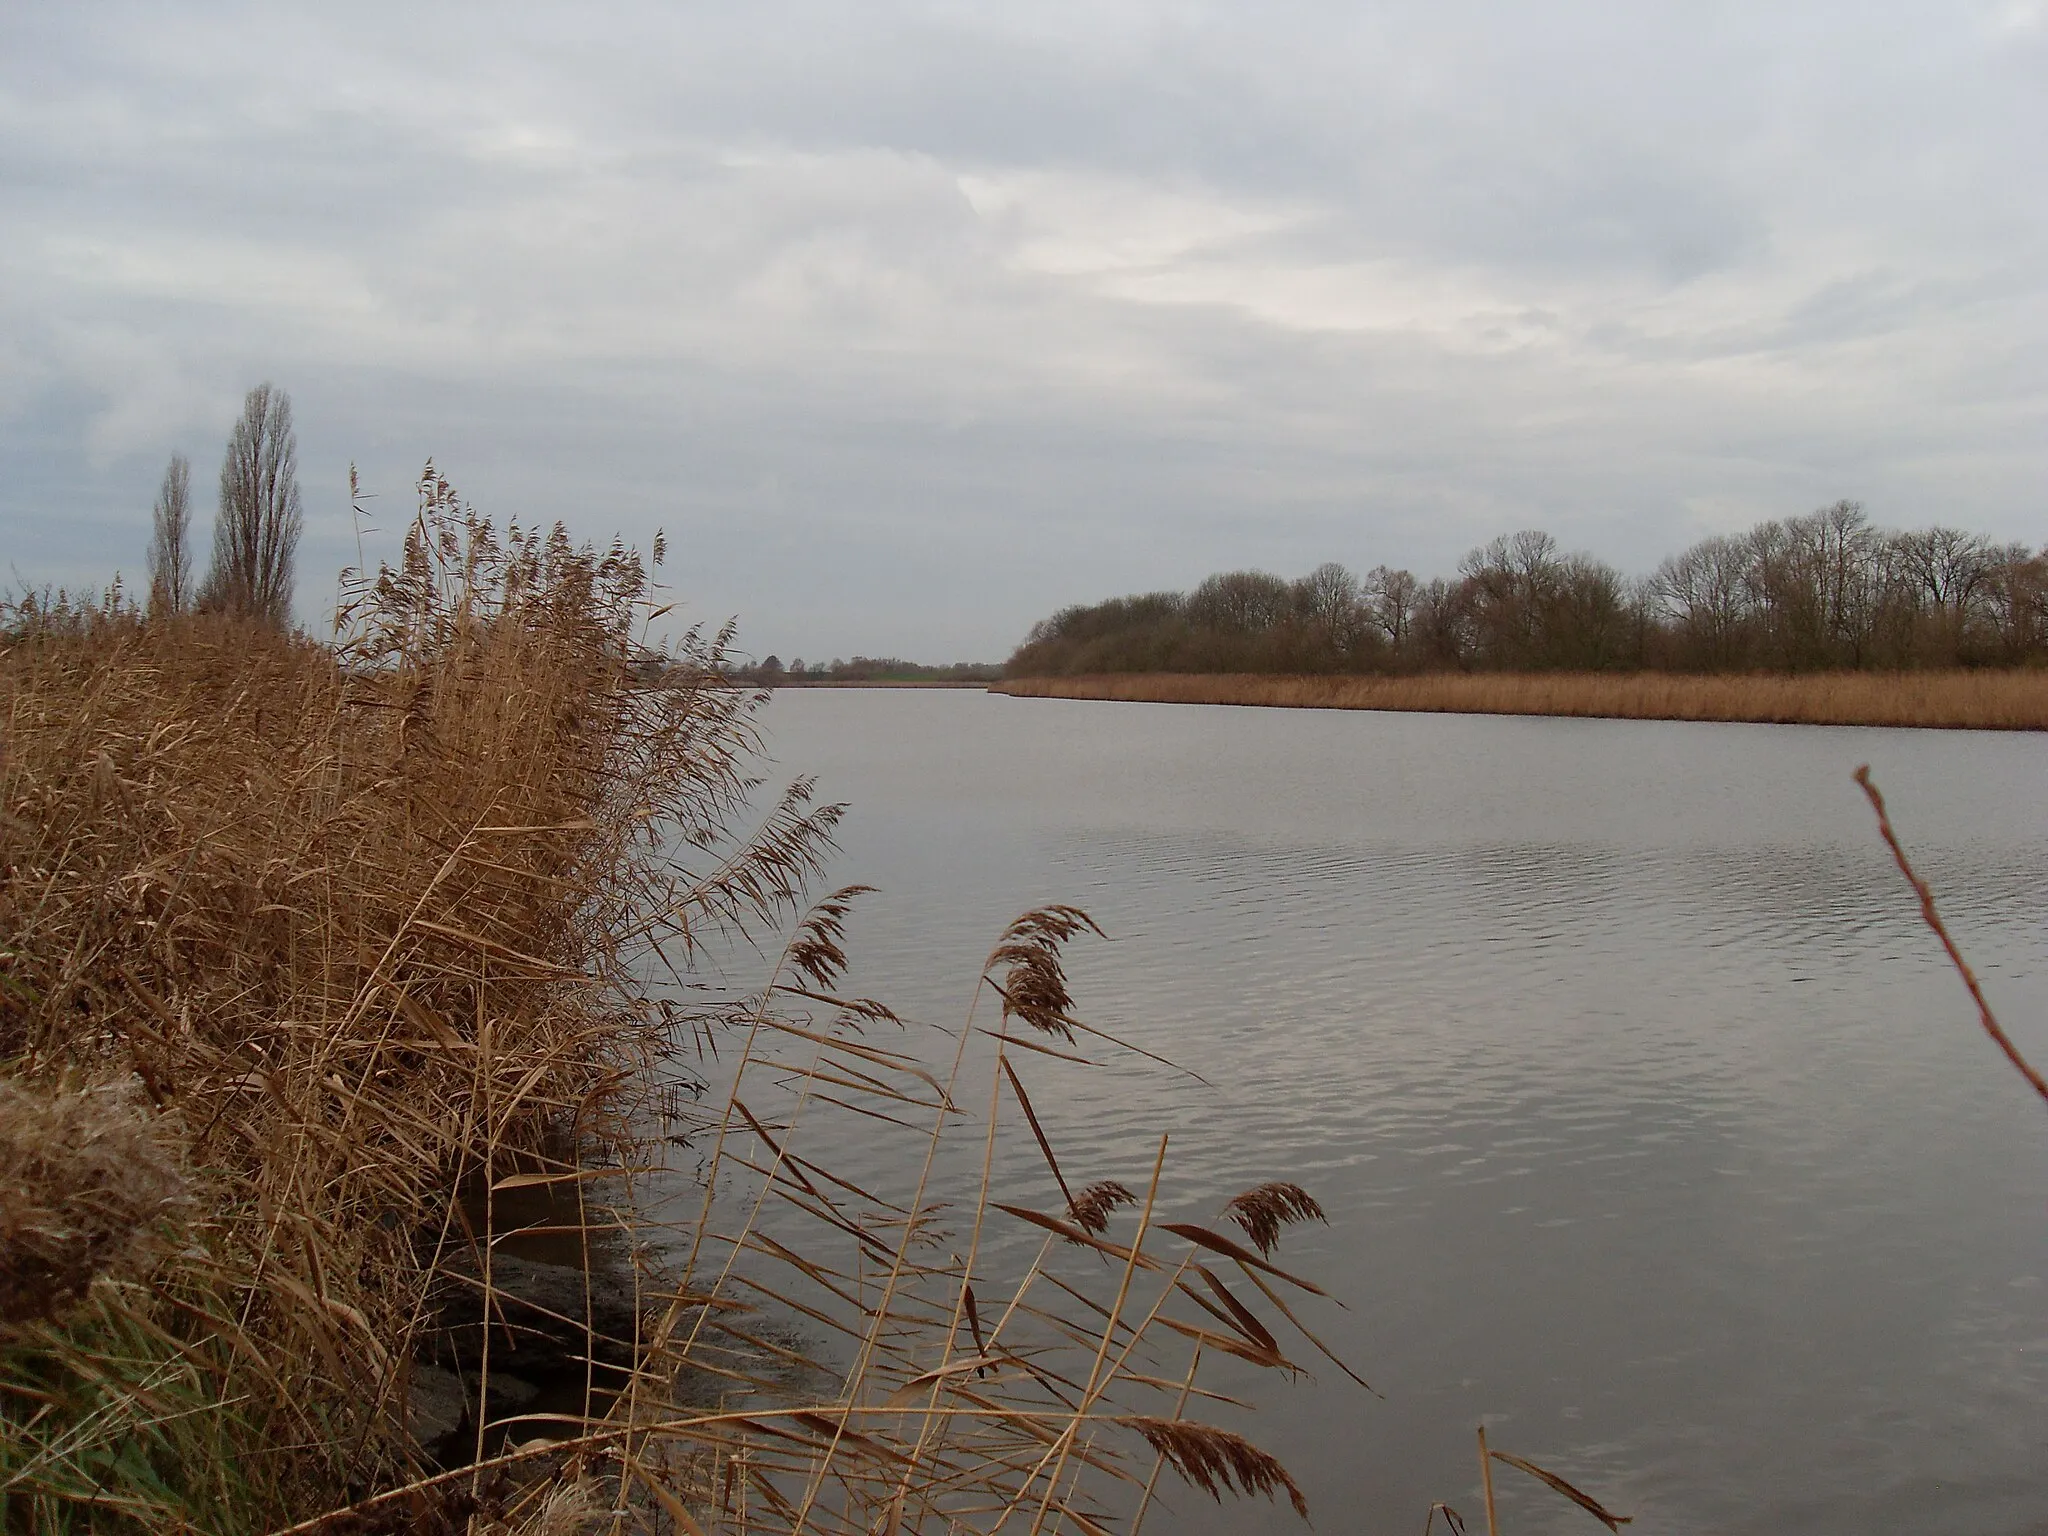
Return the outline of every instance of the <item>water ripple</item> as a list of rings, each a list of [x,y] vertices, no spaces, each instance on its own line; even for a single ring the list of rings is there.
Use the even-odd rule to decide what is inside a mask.
[[[1205,1077],[1209,1086],[1135,1062],[1066,1077],[1039,1104],[1063,1160],[1090,1176],[1142,1177],[1158,1130],[1175,1133],[1169,1197],[1200,1209],[1258,1177],[1301,1177],[1329,1207],[1331,1224],[1290,1238],[1291,1256],[1351,1301],[1330,1332],[1388,1395],[1382,1403],[1325,1380],[1273,1394],[1255,1434],[1286,1451],[1331,1529],[1410,1531],[1430,1498],[1470,1499],[1469,1428],[1483,1413],[1503,1444],[1569,1470],[1639,1516],[1633,1531],[2010,1532],[2048,1507],[2047,1138],[2039,1113],[1986,1044],[1880,844],[1848,771],[1870,760],[1945,911],[2016,1034],[2048,1056],[2048,835],[2041,742],[2020,736],[1098,706],[948,693],[779,694],[768,721],[777,755],[853,805],[837,876],[882,885],[855,922],[860,987],[932,1020],[958,1021],[993,933],[1019,909],[1050,899],[1079,901],[1115,936],[1073,952],[1074,987],[1089,1018]],[[1584,1517],[1517,1487],[1503,1516],[1517,1531],[1576,1530]],[[1182,1529],[1289,1529],[1256,1504],[1209,1518],[1187,1503]],[[856,1137],[828,1150],[852,1167],[881,1154]]]

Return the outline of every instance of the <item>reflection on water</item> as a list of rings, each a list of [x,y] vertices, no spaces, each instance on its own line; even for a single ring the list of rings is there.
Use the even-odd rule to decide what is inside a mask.
[[[858,986],[934,1022],[958,1021],[993,933],[1019,909],[1052,899],[1084,905],[1114,937],[1073,956],[1083,1013],[1207,1080],[1121,1063],[1039,1103],[1062,1159],[1088,1176],[1142,1182],[1158,1131],[1174,1132],[1173,1199],[1197,1206],[1263,1177],[1296,1176],[1322,1198],[1332,1220],[1288,1239],[1291,1259],[1349,1301],[1330,1340],[1386,1396],[1372,1399],[1334,1377],[1260,1393],[1249,1433],[1285,1454],[1328,1530],[1412,1531],[1431,1498],[1474,1499],[1470,1429],[1484,1415],[1496,1443],[1580,1476],[1643,1531],[2048,1532],[2048,1119],[1983,1039],[1883,852],[1849,771],[1869,760],[1991,995],[2024,1047],[2048,1057],[2047,744],[2022,736],[1266,711],[1013,700],[970,693],[796,691],[778,695],[767,720],[776,757],[854,805],[836,877],[881,885],[856,922]],[[1504,1519],[1517,1531],[1582,1530],[1585,1516],[1504,1483]],[[1287,1529],[1261,1504],[1213,1513],[1182,1497],[1183,1529]]]

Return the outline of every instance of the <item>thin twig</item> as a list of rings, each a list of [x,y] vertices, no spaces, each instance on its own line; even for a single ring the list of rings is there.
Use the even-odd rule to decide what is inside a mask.
[[[1984,1029],[2044,1102],[2048,1102],[2048,1082],[2023,1056],[1997,1020],[1975,976],[1938,913],[1930,886],[1913,868],[1890,821],[1883,796],[1872,779],[1867,764],[1855,770],[1854,777],[1874,809],[1882,835],[1900,869],[1918,897],[1923,920],[1934,931],[1977,1006]]]

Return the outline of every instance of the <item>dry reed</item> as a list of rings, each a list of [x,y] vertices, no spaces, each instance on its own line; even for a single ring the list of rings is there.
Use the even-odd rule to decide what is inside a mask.
[[[96,1278],[146,1274],[153,1254],[189,1202],[189,1187],[161,1124],[129,1095],[108,1087],[37,1094],[0,1079],[0,1326],[54,1316],[60,1307],[84,1294]]]
[[[1660,673],[1453,673],[1387,677],[1153,673],[1010,679],[991,685],[991,691],[1026,697],[1395,711],[2006,730],[2048,730],[2048,669],[2013,670],[1821,673],[1785,675],[1699,675]]]
[[[25,1322],[0,1339],[0,1515],[10,1527],[259,1530],[414,1478],[421,1462],[404,1424],[413,1352],[431,1325],[430,1280],[464,1245],[457,1187],[622,1160],[680,1023],[643,999],[645,975],[714,931],[778,923],[828,846],[834,809],[812,809],[800,781],[747,836],[732,833],[750,795],[751,697],[715,681],[720,641],[692,636],[655,688],[635,641],[648,583],[634,554],[575,548],[562,532],[497,534],[430,474],[400,567],[349,583],[339,646],[328,648],[215,617],[152,623],[115,609],[18,607],[0,655],[0,1058],[17,1094],[57,1115],[66,1084],[130,1084],[205,1194],[185,1240],[144,1286],[125,1281],[112,1235],[81,1251],[106,1278],[63,1318]],[[104,1158],[80,1200],[127,1210]]]
[[[1890,819],[1886,803],[1866,764],[1858,767],[1853,776],[1873,809],[1881,836],[1917,899],[1922,920],[1938,939],[1948,959],[1978,1011],[1981,1027],[2018,1073],[2043,1101],[2048,1103],[2048,1080],[2021,1052],[1999,1022],[1975,974],[1940,915],[1930,886],[1913,866]]]

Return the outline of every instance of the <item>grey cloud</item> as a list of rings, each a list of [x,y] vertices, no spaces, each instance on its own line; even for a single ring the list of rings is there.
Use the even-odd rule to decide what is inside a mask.
[[[0,37],[0,510],[8,558],[25,576],[77,581],[140,565],[141,523],[163,456],[182,447],[204,471],[246,385],[270,376],[298,399],[310,521],[300,610],[313,616],[356,540],[339,487],[359,459],[389,523],[429,452],[490,512],[645,538],[659,522],[679,536],[685,597],[707,616],[738,611],[761,649],[997,655],[1046,607],[1120,588],[1184,583],[1221,564],[1305,568],[1326,557],[1446,569],[1469,543],[1530,522],[1638,567],[1700,532],[1850,494],[1899,522],[1929,516],[2038,539],[2048,341],[2040,18],[2013,6],[1383,7],[641,6],[588,8],[19,8]]]

